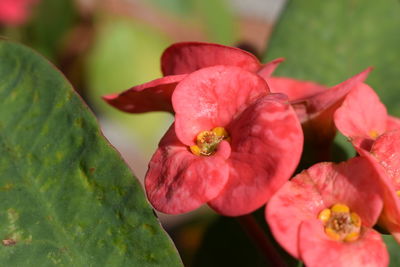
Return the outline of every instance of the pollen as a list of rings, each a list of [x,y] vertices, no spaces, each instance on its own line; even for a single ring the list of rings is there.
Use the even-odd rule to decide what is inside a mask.
[[[397,196],[399,196],[400,198],[400,190],[396,191]]]
[[[219,143],[223,140],[230,141],[230,137],[228,133],[225,128],[221,127],[216,127],[209,131],[203,131],[198,134],[195,140],[196,144],[197,145],[190,146],[190,150],[194,155],[201,156],[209,156],[213,154],[214,154],[217,149]]]
[[[377,139],[375,138],[379,137],[379,133],[375,130],[371,130],[370,132],[369,130],[369,136],[373,139]]]
[[[351,212],[350,208],[346,205],[341,203],[337,203],[332,206],[321,211],[318,216],[318,219],[321,220],[324,225],[324,229],[327,236],[336,241],[351,242],[355,241],[359,238],[361,230],[361,219],[357,213]]]

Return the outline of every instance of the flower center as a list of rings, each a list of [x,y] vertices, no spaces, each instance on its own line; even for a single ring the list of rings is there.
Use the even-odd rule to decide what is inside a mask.
[[[323,210],[319,213],[318,217],[324,224],[325,232],[328,236],[334,240],[338,241],[342,241],[349,242],[357,240],[360,234],[361,226],[361,219],[357,213],[351,212],[348,206],[343,204],[334,204],[329,210],[328,208]]]
[[[196,138],[196,145],[190,146],[190,149],[193,154],[198,156],[202,155],[203,156],[209,156],[213,154],[216,150],[218,145],[222,140],[226,140],[229,141],[230,139],[228,132],[222,127],[217,127],[215,128],[214,128],[210,131],[203,131],[198,134]]]

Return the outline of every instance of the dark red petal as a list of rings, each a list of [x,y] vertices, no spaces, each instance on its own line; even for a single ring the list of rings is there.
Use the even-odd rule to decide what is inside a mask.
[[[272,197],[266,209],[266,218],[277,241],[290,253],[295,256],[299,255],[297,249],[298,239],[298,228],[301,222],[310,219],[317,218],[320,211],[333,205],[338,203],[342,203],[348,206],[361,217],[364,226],[371,227],[375,224],[382,209],[382,203],[380,187],[380,174],[376,169],[374,165],[364,158],[357,157],[345,162],[339,164],[327,163],[320,163],[313,166],[295,177]]]
[[[283,77],[271,77],[266,80],[270,88],[271,92],[276,92],[285,94],[289,97],[289,101],[293,101],[310,97],[327,89],[327,87],[313,82],[297,80],[289,78]]]
[[[154,111],[167,111],[173,113],[173,110],[171,102],[171,97],[176,85],[187,75],[176,75],[174,76],[169,76],[157,79],[150,82],[133,87],[119,94],[114,94],[103,96],[103,99],[109,104],[120,110],[131,113],[140,113]]]
[[[336,126],[341,133],[351,139],[354,139],[353,145],[356,147],[361,147],[364,149],[369,150],[374,139],[386,131],[388,114],[385,107],[380,101],[378,96],[371,87],[365,84],[359,84],[351,90],[351,92],[347,95],[340,108],[337,109],[334,115],[334,121]]]
[[[276,58],[278,59],[273,60],[262,65],[261,69],[258,70],[257,74],[265,79],[269,78],[275,70],[279,65],[281,63],[286,59],[282,58]]]
[[[149,164],[149,169],[146,175],[145,181],[145,185],[148,198],[155,209],[168,214],[176,214],[188,212],[197,208],[211,199],[218,195],[225,185],[228,178],[229,166],[226,161],[230,154],[230,147],[228,143],[224,141],[219,146],[217,151],[214,155],[207,157],[193,155],[186,146],[179,142],[175,134],[173,124],[160,142],[158,149],[153,156]]]
[[[300,226],[299,241],[300,258],[301,258],[306,266],[318,266],[325,267],[329,266],[342,267],[365,267],[363,266],[386,267],[389,263],[389,256],[385,244],[382,239],[381,235],[372,229],[367,228],[363,228],[362,233],[359,239],[353,242],[345,242],[335,241],[331,239],[325,234],[323,225],[320,221],[315,219],[315,220],[304,221]]]
[[[176,133],[180,141],[187,145],[193,145],[195,137],[202,131],[211,129],[218,126],[227,127],[236,116],[259,97],[266,95],[269,91],[268,85],[261,77],[257,75],[237,67],[225,66],[215,66],[213,67],[205,68],[190,74],[178,84],[173,94],[172,101],[176,116],[176,121],[175,125]]]
[[[287,101],[279,96],[271,95],[261,98],[249,107],[227,127],[231,137],[232,154],[229,160],[230,168],[230,173],[228,182],[217,198],[209,202],[209,205],[219,213],[228,216],[237,216],[249,213],[264,205],[268,200],[292,175],[299,161],[302,152],[303,138],[300,124],[294,112]]]
[[[262,66],[255,56],[243,50],[237,48],[210,43],[192,42],[180,42],[172,45],[165,50],[161,58],[161,66],[164,76],[182,74],[188,74],[202,68],[218,65],[236,66],[252,72],[256,72]]]

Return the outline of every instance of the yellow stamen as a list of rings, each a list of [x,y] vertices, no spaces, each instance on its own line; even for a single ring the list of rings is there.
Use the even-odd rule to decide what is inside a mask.
[[[325,233],[331,238],[334,240],[338,241],[342,238],[341,237],[334,229],[327,227],[325,229]]]
[[[354,241],[358,239],[360,234],[359,232],[353,232],[349,233],[349,234],[345,236],[343,240],[346,242],[350,242]]]
[[[219,137],[221,137],[225,138],[229,136],[228,132],[224,129],[226,128],[220,127],[216,127],[212,129],[212,133],[213,132]]]
[[[216,127],[209,131],[203,131],[199,133],[196,137],[196,145],[190,146],[190,150],[194,155],[201,156],[209,156],[213,154],[216,150],[218,146],[219,143],[223,140],[230,140],[229,135],[227,131],[222,127]]]
[[[400,198],[400,190],[396,191],[397,196],[399,196]]]
[[[369,132],[369,136],[374,139],[377,139],[375,138],[379,137],[379,133],[375,130],[372,130],[370,131]]]
[[[350,208],[346,205],[341,203],[337,203],[330,208],[323,209],[318,215],[318,219],[322,221],[324,225],[325,232],[327,236],[336,241],[352,242],[358,239],[360,235],[361,227],[361,219],[358,214],[354,212],[350,212]]]
[[[332,206],[331,211],[337,213],[348,213],[350,210],[348,206],[343,204],[336,204]]]
[[[357,213],[353,212],[352,212],[350,216],[351,216],[352,223],[357,227],[361,227],[361,219]]]
[[[331,210],[329,209],[325,209],[323,210],[319,213],[318,217],[322,222],[326,223],[329,219],[331,215]]]
[[[194,146],[190,146],[190,148],[191,152],[195,155],[200,156],[201,154],[200,148],[196,145],[192,145]]]

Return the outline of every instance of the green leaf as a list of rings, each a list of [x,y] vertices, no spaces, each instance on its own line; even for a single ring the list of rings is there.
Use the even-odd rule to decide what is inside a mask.
[[[82,102],[65,78],[44,59],[24,46],[6,41],[0,39],[0,226],[0,235],[3,245],[0,244],[0,262],[10,266],[181,266],[181,262],[171,241],[160,226],[144,196],[143,190],[119,155],[102,136],[94,116]]]
[[[352,0],[322,1],[318,0],[298,1],[291,0],[288,4],[272,35],[268,49],[264,59],[268,60],[279,57],[284,57],[288,60],[277,69],[277,75],[316,81],[328,85],[334,85],[370,66],[375,67],[367,82],[374,88],[388,106],[390,111],[395,114],[400,115],[400,96],[398,92],[399,87],[400,59],[399,49],[400,45],[400,2],[396,0],[375,1],[371,0]]]
[[[400,246],[391,235],[382,235],[383,238],[387,246],[390,256],[390,267],[396,267],[400,266]]]

